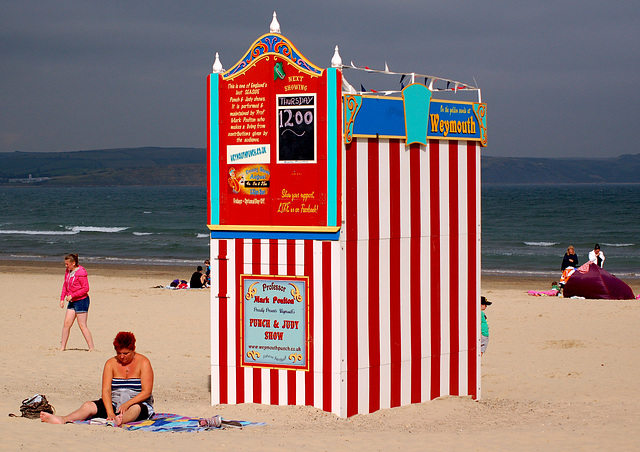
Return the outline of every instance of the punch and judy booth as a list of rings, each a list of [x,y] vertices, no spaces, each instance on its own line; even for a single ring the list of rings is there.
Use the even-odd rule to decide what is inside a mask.
[[[258,38],[234,66],[224,71],[218,58],[207,81],[209,181],[208,194],[208,224],[211,236],[211,380],[212,404],[259,403],[277,405],[311,405],[343,417],[425,401],[447,395],[480,397],[479,307],[480,267],[480,148],[486,144],[485,109],[475,87],[422,75],[377,71],[400,79],[396,92],[355,91],[343,72],[372,69],[342,65],[337,48],[330,68],[321,68],[308,61],[292,42],[272,27],[271,32]],[[476,90],[479,102],[437,100],[440,93],[454,94]]]

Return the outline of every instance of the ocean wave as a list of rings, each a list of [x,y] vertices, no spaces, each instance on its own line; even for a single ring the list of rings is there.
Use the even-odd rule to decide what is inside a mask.
[[[511,269],[489,269],[481,268],[481,274],[492,275],[517,276],[526,277],[552,277],[557,276],[558,272],[547,270],[533,270]]]
[[[529,242],[525,241],[524,244],[530,246],[538,246],[547,247],[557,245],[561,242],[548,242],[544,241],[536,242]]]
[[[152,265],[175,266],[193,266],[198,265],[198,261],[191,259],[167,258],[164,259],[160,258],[131,257],[133,258],[113,257],[93,257],[89,258],[84,258],[84,260],[96,263],[104,263],[117,264],[134,265],[143,264]]]
[[[79,233],[79,231],[49,231],[27,230],[0,230],[0,234],[15,235],[74,235]]]
[[[153,233],[145,232],[147,233],[143,232],[133,232],[133,235],[138,236],[144,236],[153,235]]]
[[[149,211],[143,211],[143,214],[150,214],[153,212]]]
[[[210,234],[206,234],[198,233],[197,236],[197,238],[209,238],[210,236]]]
[[[66,228],[74,232],[78,233],[83,232],[89,232],[110,233],[117,233],[129,229],[128,227],[104,227],[82,226],[75,226]]]
[[[628,247],[635,246],[635,243],[608,243],[602,242],[602,245],[613,247]]]

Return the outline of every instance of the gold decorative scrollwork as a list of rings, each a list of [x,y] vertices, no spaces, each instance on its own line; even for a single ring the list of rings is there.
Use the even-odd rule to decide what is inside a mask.
[[[291,294],[296,301],[301,302],[303,301],[303,298],[300,292],[298,287],[294,284],[290,283],[291,286],[293,286],[293,289],[291,290]]]
[[[480,131],[481,145],[486,146],[488,141],[487,140],[487,132],[485,122],[486,108],[486,104],[474,104],[474,111],[479,125]]]
[[[247,290],[247,292],[245,295],[245,299],[248,300],[252,299],[255,295],[257,292],[257,291],[254,286],[258,284],[258,282],[254,282]]]
[[[288,356],[289,360],[290,360],[294,363],[297,361],[302,361],[303,357],[301,354],[295,354],[295,353]]]
[[[253,359],[254,361],[258,359],[260,357],[260,353],[259,352],[254,350],[251,350],[246,353],[247,357]]]
[[[350,95],[345,97],[345,117],[345,144],[351,143],[353,139],[353,129],[356,115],[360,107],[361,103],[361,96]]]

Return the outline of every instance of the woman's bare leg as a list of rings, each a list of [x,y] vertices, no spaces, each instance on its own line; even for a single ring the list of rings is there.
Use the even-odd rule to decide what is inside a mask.
[[[80,408],[69,414],[65,416],[59,416],[41,411],[40,415],[41,421],[54,424],[64,424],[68,422],[79,420],[84,420],[96,414],[98,410],[96,404],[89,401],[84,403]]]
[[[70,332],[70,330],[75,320],[76,314],[75,310],[71,309],[67,309],[63,325],[61,343],[60,350],[63,351],[67,348],[66,347]]]
[[[120,425],[135,421],[139,416],[141,411],[141,407],[138,403],[126,410],[124,414],[118,414],[116,417],[116,426],[120,426]]]
[[[91,333],[87,325],[88,313],[77,313],[76,315],[78,322],[78,324],[86,341],[90,352],[95,350]]]

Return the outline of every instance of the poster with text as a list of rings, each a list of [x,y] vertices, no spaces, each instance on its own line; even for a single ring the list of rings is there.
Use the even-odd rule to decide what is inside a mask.
[[[309,317],[309,278],[305,276],[282,276],[248,275],[244,274],[240,276],[241,311],[240,326],[242,345],[241,366],[305,370],[309,370],[309,357],[308,353],[309,335],[308,321]]]

